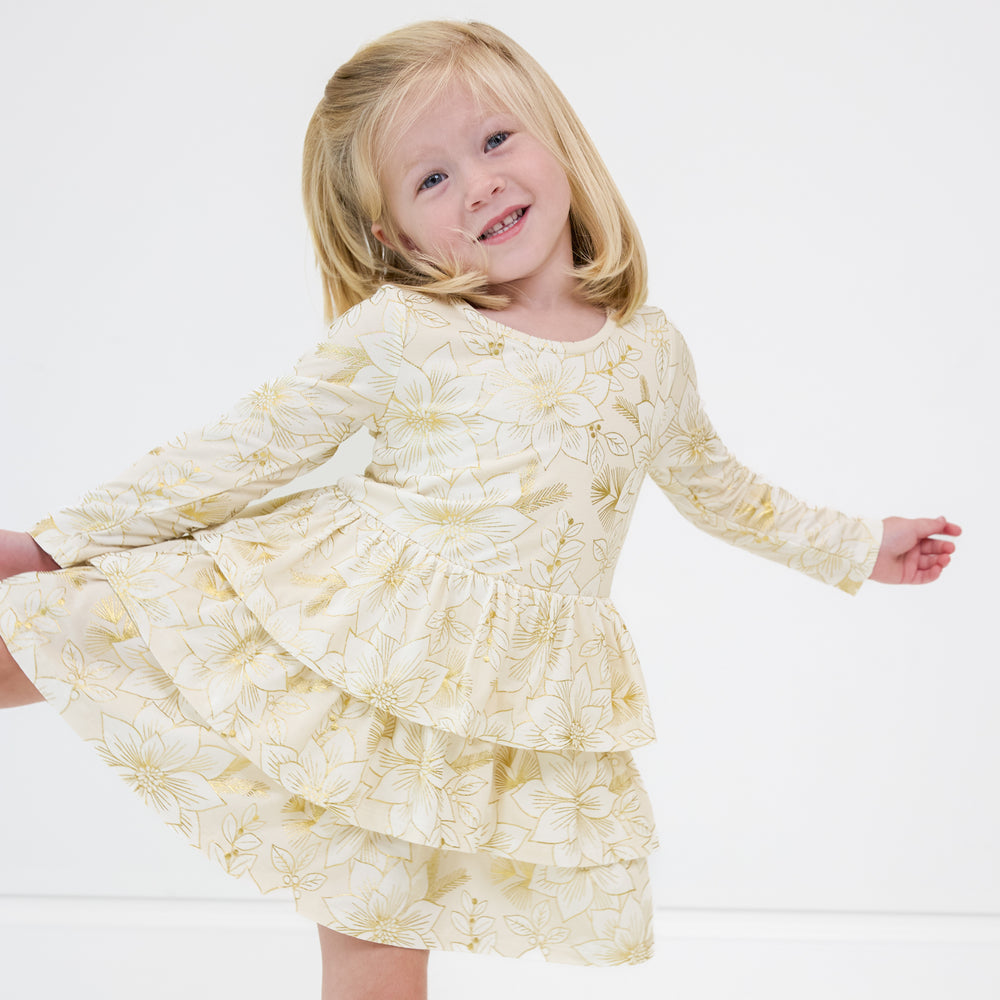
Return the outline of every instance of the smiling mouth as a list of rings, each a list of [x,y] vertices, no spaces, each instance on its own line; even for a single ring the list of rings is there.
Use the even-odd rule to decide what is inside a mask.
[[[514,226],[525,214],[527,208],[518,208],[486,230],[477,238],[482,242],[501,233]]]

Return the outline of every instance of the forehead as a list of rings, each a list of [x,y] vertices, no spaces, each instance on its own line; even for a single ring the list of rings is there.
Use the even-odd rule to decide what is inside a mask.
[[[452,144],[465,142],[483,126],[502,118],[514,124],[521,120],[493,95],[477,93],[461,80],[453,80],[442,86],[428,87],[406,96],[383,122],[379,144],[382,171],[395,174],[407,172],[427,157],[433,156]]]
[[[411,72],[402,75],[387,95],[378,117],[378,144],[384,152],[419,119],[427,126],[433,126],[433,115],[447,109],[459,99],[469,103],[485,117],[492,113],[513,113],[519,120],[527,122],[533,101],[526,83],[512,68],[493,58],[493,53],[446,63],[434,62],[411,68]]]

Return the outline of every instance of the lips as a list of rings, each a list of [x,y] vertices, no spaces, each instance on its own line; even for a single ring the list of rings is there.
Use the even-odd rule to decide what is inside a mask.
[[[482,242],[496,237],[513,228],[524,216],[527,211],[527,207],[520,207],[511,210],[504,215],[491,221],[478,238]]]

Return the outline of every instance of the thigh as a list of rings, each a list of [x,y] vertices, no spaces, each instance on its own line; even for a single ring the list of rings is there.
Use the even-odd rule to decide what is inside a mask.
[[[0,708],[8,708],[40,702],[44,699],[10,654],[2,639],[0,639]]]
[[[322,925],[318,925],[323,966],[322,989],[322,1000],[427,1000],[427,971],[429,952],[424,949],[412,949],[372,942],[340,933]]]

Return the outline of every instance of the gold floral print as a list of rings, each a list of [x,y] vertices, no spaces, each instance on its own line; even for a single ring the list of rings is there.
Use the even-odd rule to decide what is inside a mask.
[[[688,347],[663,314],[651,308],[581,344],[544,341],[491,321],[472,309],[387,286],[342,316],[290,374],[270,379],[210,425],[155,448],[118,477],[36,525],[34,535],[65,569],[0,582],[0,634],[38,688],[138,796],[228,873],[290,897],[303,915],[348,934],[405,947],[457,949],[586,964],[635,963],[650,957],[652,912],[646,856],[657,846],[651,806],[630,751],[654,739],[652,715],[633,643],[610,598],[611,580],[640,486],[647,473],[683,515],[711,534],[853,593],[870,572],[879,544],[879,524],[803,503],[742,467],[725,449],[701,406]],[[373,461],[363,475],[345,476],[337,485],[267,500],[266,493],[325,461],[350,434],[364,429],[374,437]]]

